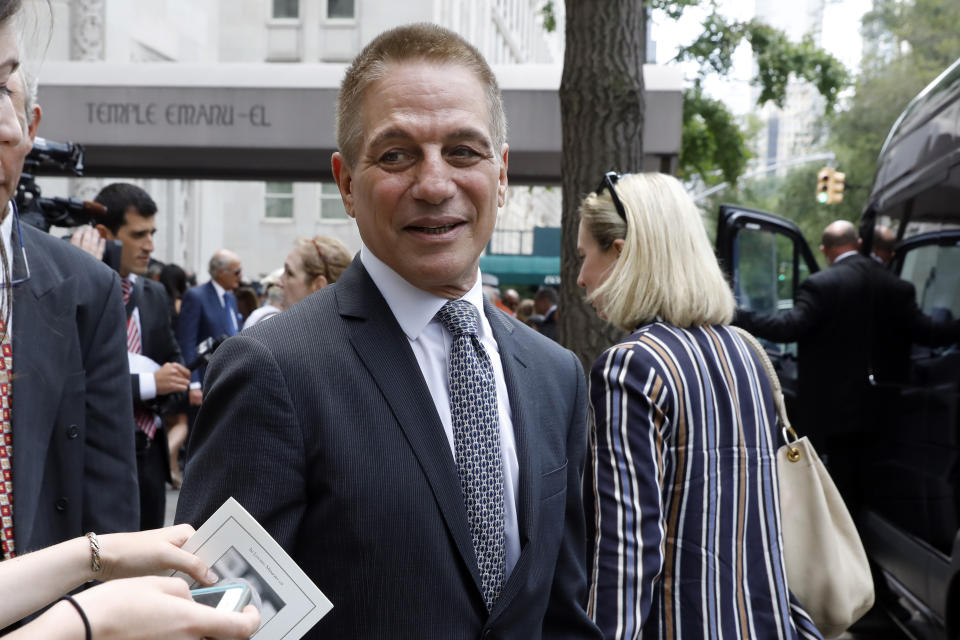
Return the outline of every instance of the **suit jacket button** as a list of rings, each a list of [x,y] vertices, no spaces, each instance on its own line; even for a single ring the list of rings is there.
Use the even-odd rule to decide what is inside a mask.
[[[66,497],[62,497],[57,500],[55,506],[56,510],[62,512],[66,510],[69,501]]]
[[[71,424],[67,429],[66,436],[67,434],[68,439],[76,439],[79,435],[79,431],[80,433],[79,427],[75,424]]]

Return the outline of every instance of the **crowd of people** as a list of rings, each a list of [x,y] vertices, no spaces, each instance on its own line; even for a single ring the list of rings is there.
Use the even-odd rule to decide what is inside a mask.
[[[278,276],[246,286],[241,257],[224,248],[209,258],[209,280],[193,287],[184,268],[151,260],[159,213],[151,196],[135,184],[110,183],[95,197],[107,214],[66,242],[20,225],[12,195],[42,115],[21,72],[14,20],[20,1],[0,0],[0,153],[4,202],[0,249],[3,283],[0,455],[1,624],[11,625],[9,638],[243,638],[260,624],[255,607],[227,613],[193,602],[183,580],[148,576],[179,569],[205,585],[218,577],[180,546],[230,496],[258,520],[335,605],[307,638],[820,638],[785,578],[774,480],[776,429],[771,390],[750,350],[732,329],[736,307],[694,204],[677,179],[662,174],[607,174],[580,207],[578,282],[600,316],[630,335],[598,358],[587,377],[577,357],[557,343],[557,291],[543,286],[529,300],[481,274],[478,265],[506,196],[509,150],[503,104],[494,74],[478,50],[451,31],[427,23],[397,27],[375,37],[348,66],[339,93],[333,176],[363,242],[356,256],[337,239],[321,236],[296,240]],[[166,482],[181,487],[175,527],[162,528]],[[935,330],[913,318],[937,340],[956,339],[955,326]],[[104,250],[119,240],[119,258],[107,265]]]

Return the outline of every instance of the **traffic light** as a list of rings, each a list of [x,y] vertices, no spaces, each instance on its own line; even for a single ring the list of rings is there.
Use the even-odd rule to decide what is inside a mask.
[[[845,185],[845,174],[830,167],[825,167],[817,173],[817,180],[816,198],[818,203],[823,204],[834,204],[842,202]]]

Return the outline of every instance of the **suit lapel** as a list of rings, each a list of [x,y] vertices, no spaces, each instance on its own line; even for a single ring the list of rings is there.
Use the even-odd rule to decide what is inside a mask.
[[[539,394],[533,382],[534,378],[528,368],[531,364],[527,347],[518,337],[511,322],[485,298],[484,309],[498,346],[509,398],[519,466],[519,482],[516,508],[517,512],[520,543],[520,556],[491,612],[493,617],[506,608],[519,591],[527,584],[533,552],[531,541],[537,539],[537,527],[539,519],[541,468],[536,437],[540,422]]]
[[[35,463],[46,459],[58,407],[56,399],[61,398],[65,377],[72,372],[66,371],[64,362],[69,350],[57,342],[56,336],[65,336],[64,341],[76,332],[73,299],[76,282],[71,276],[58,283],[46,262],[39,256],[31,262],[31,279],[13,289],[13,395],[12,412],[14,447],[13,471],[15,510],[14,518],[15,540],[30,540],[43,478],[43,465]],[[24,242],[30,255],[37,255],[28,234],[24,234]],[[19,253],[14,253],[14,260],[19,261]]]
[[[335,288],[338,310],[349,331],[351,344],[390,406],[430,485],[447,527],[479,590],[481,584],[467,520],[460,481],[444,430],[408,340],[376,286],[363,267],[358,257],[339,279]]]

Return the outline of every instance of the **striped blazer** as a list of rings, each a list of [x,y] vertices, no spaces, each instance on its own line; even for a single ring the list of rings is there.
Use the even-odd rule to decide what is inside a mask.
[[[629,340],[606,351],[594,364],[589,382],[593,425],[591,432],[595,529],[589,611],[608,639],[812,639],[821,637],[809,618],[789,592],[784,572],[776,467],[776,415],[768,382],[748,345],[725,325],[684,330],[659,322],[640,328]]]

